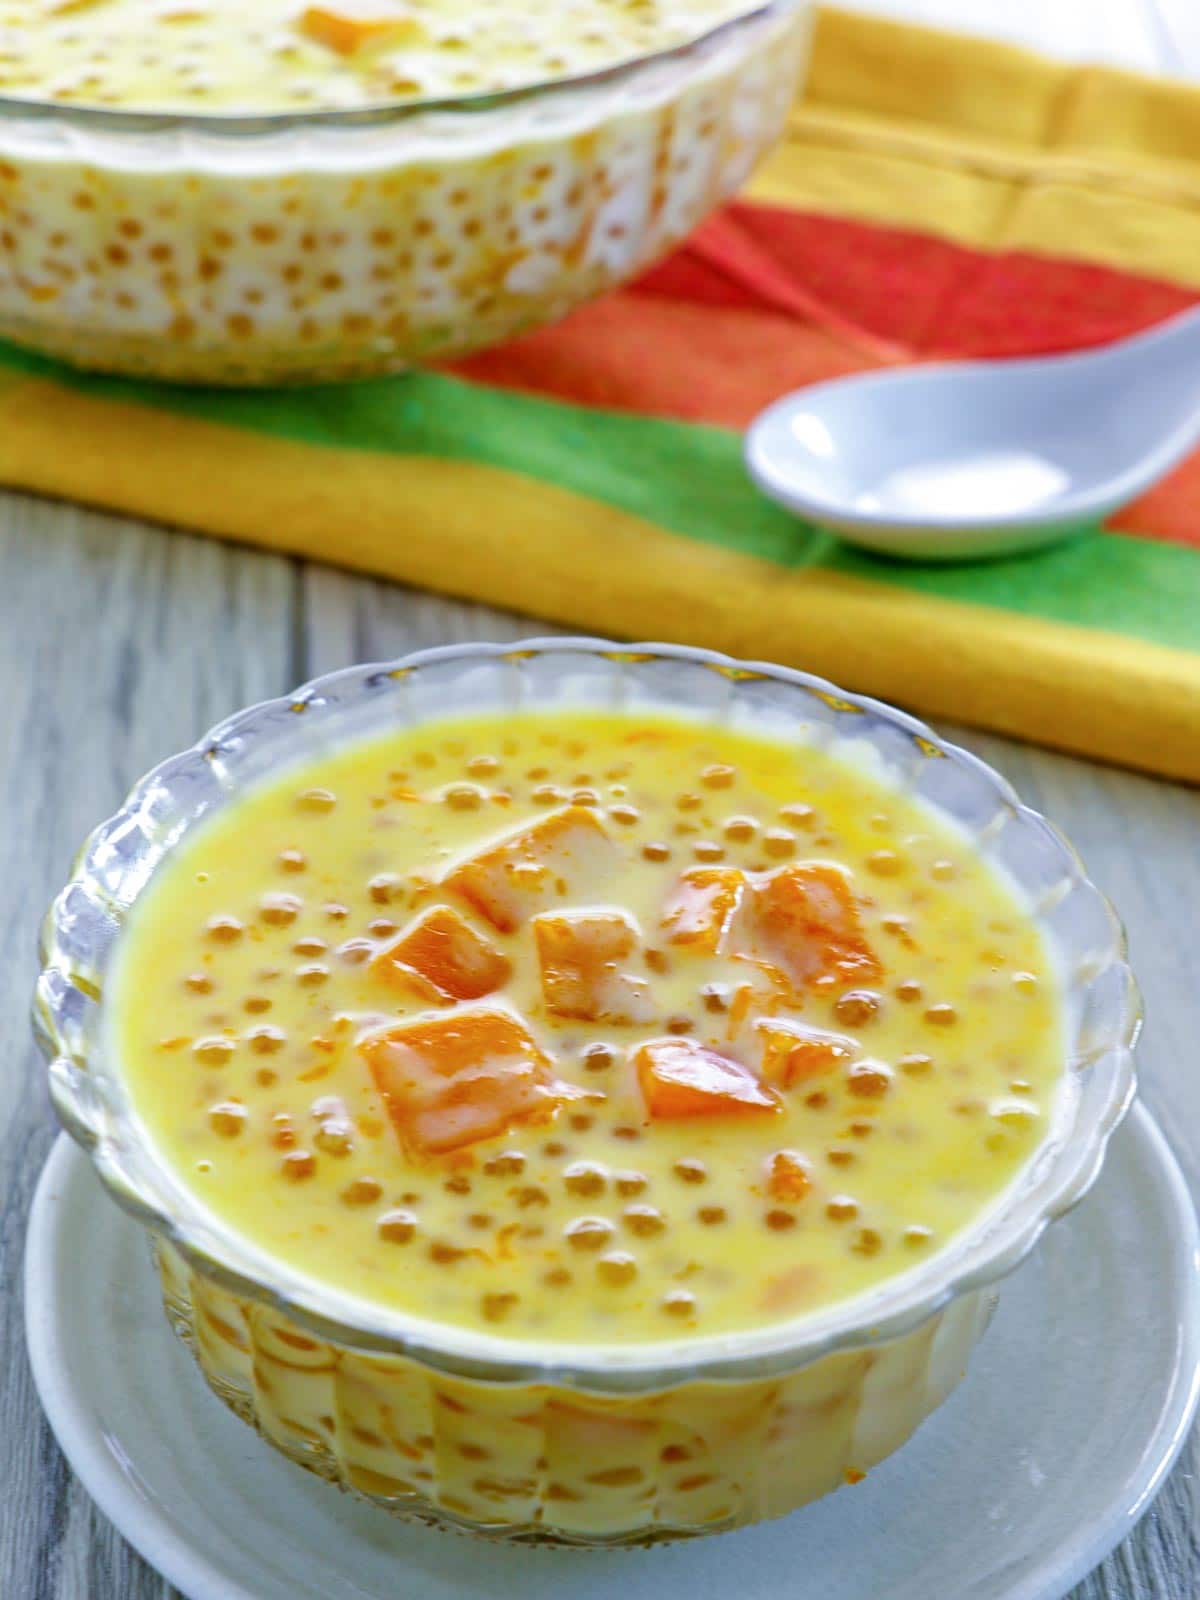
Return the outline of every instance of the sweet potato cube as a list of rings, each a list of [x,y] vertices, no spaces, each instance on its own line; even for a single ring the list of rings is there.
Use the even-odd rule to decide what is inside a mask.
[[[553,1061],[516,1017],[503,1010],[481,1008],[394,1024],[368,1035],[358,1045],[402,1143],[417,1155],[437,1155],[499,1135],[516,1124],[549,1120],[562,1102],[578,1092],[554,1076]]]
[[[691,867],[683,872],[663,911],[662,924],[670,943],[685,946],[703,954],[715,954],[738,906],[745,886],[745,876],[738,868],[714,867]]]
[[[298,31],[309,39],[342,56],[351,56],[366,46],[383,43],[394,45],[413,43],[421,37],[423,30],[418,20],[387,0],[346,0],[347,3],[310,5],[301,13],[297,25]]]
[[[754,885],[748,924],[759,953],[778,964],[789,980],[798,987],[812,986],[817,980],[830,977],[843,982],[876,981],[883,971],[863,932],[853,891],[847,875],[837,866],[820,862],[791,863],[759,878]]]
[[[621,969],[639,945],[639,931],[631,918],[616,909],[598,908],[539,914],[532,919],[546,1011],[554,1016],[581,1020],[626,1023],[649,1020],[654,1011],[649,983]]]
[[[771,1113],[781,1109],[777,1095],[740,1063],[703,1044],[684,1037],[667,1037],[646,1042],[636,1053],[635,1066],[643,1098],[651,1118],[672,1119],[724,1115]]]
[[[370,968],[378,977],[399,987],[413,989],[413,975],[428,984],[442,1000],[461,1001],[478,999],[500,988],[511,974],[511,964],[506,956],[478,932],[452,907],[437,904],[420,913],[395,939],[374,957]]]
[[[754,1024],[762,1046],[762,1075],[766,1081],[786,1089],[825,1074],[856,1059],[860,1052],[852,1039],[784,1019],[762,1018]]]
[[[443,885],[458,894],[500,931],[511,932],[537,911],[570,898],[576,899],[589,883],[599,887],[616,848],[596,814],[585,807],[572,805],[551,813],[459,863],[443,878]]]

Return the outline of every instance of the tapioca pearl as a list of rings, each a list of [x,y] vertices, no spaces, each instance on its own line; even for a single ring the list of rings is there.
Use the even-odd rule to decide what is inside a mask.
[[[367,888],[370,900],[379,905],[388,905],[403,899],[405,891],[405,880],[397,873],[384,872],[377,874],[368,880]]]
[[[243,1011],[250,1015],[260,1015],[272,1010],[272,1001],[268,997],[260,995],[250,995],[243,1000],[242,1007]]]
[[[647,969],[659,975],[666,975],[671,969],[670,960],[666,953],[656,947],[649,947],[642,953]]]
[[[1039,986],[1039,981],[1036,975],[1027,971],[1020,971],[1013,974],[1011,979],[1012,987],[1018,992],[1027,996],[1037,993]]]
[[[818,819],[815,809],[809,803],[793,802],[781,806],[778,814],[782,821],[794,829],[812,830],[816,827]]]
[[[705,787],[716,790],[728,789],[733,786],[737,778],[737,770],[733,766],[722,764],[713,764],[704,768],[700,774],[700,781]]]
[[[594,1196],[604,1192],[608,1185],[608,1174],[605,1168],[595,1162],[577,1161],[564,1169],[562,1176],[564,1186],[569,1193],[582,1196]]]
[[[373,1204],[382,1196],[383,1190],[382,1184],[375,1178],[363,1175],[351,1180],[340,1192],[339,1198],[343,1204],[349,1207],[358,1208]]]
[[[1034,1126],[1038,1118],[1037,1106],[1017,1100],[1002,1099],[993,1101],[988,1106],[988,1114],[992,1119],[1006,1128],[1017,1131],[1026,1131]]]
[[[629,1124],[618,1124],[612,1128],[612,1137],[627,1142],[636,1142],[642,1138],[641,1129]]]
[[[617,1051],[611,1046],[602,1042],[593,1042],[582,1051],[581,1060],[584,1069],[590,1073],[605,1073],[613,1067],[617,1059]]]
[[[864,1118],[860,1118],[851,1122],[848,1126],[848,1133],[856,1139],[862,1140],[871,1136],[875,1130],[875,1124]],[[868,1110],[872,1109],[869,1104],[864,1108]]]
[[[679,794],[675,800],[675,808],[682,812],[687,813],[698,811],[704,803],[702,795],[690,791]]]
[[[981,1099],[970,1097],[952,1103],[951,1109],[954,1114],[969,1120],[978,1118],[986,1111],[986,1105]]]
[[[346,920],[350,914],[350,908],[343,903],[335,901],[325,902],[321,909],[324,915],[331,921],[338,922]]]
[[[297,1137],[291,1116],[286,1112],[277,1112],[272,1115],[270,1123],[269,1142],[277,1149],[291,1149],[297,1144]]]
[[[959,1013],[954,1005],[944,1002],[940,1002],[926,1008],[923,1014],[926,1023],[937,1028],[949,1028],[955,1026],[959,1020]]]
[[[567,795],[565,790],[554,784],[544,783],[534,788],[531,794],[531,798],[534,803],[540,805],[559,805],[566,801]]]
[[[228,1065],[235,1055],[236,1047],[232,1040],[217,1035],[197,1039],[192,1046],[192,1053],[197,1063],[207,1067],[223,1067]]]
[[[690,1185],[697,1185],[705,1183],[708,1179],[708,1171],[704,1162],[694,1158],[681,1158],[674,1163],[672,1169],[674,1174],[680,1181]]]
[[[845,1077],[846,1088],[851,1095],[863,1099],[880,1099],[887,1095],[892,1086],[893,1074],[887,1064],[871,1059],[865,1059],[852,1064]]]
[[[1021,1095],[1033,1093],[1033,1086],[1028,1080],[1021,1078],[1014,1078],[1009,1082],[1008,1086],[1010,1093]]]
[[[464,783],[456,783],[446,787],[442,794],[442,802],[453,811],[476,811],[482,808],[487,798],[486,791],[476,784]]]
[[[399,924],[390,918],[376,918],[367,924],[367,932],[376,940],[389,939],[399,931]]]
[[[675,1289],[668,1292],[660,1302],[660,1308],[665,1315],[678,1320],[692,1319],[696,1316],[698,1308],[695,1296],[689,1290]]]
[[[646,1203],[636,1203],[626,1207],[622,1214],[622,1221],[631,1233],[639,1237],[651,1237],[662,1233],[666,1227],[666,1220],[658,1209]]]
[[[868,855],[865,864],[868,872],[877,877],[884,878],[895,878],[904,873],[906,864],[902,856],[892,849],[879,849]]]
[[[840,1223],[852,1220],[859,1215],[859,1207],[857,1202],[853,1197],[843,1194],[838,1194],[831,1197],[827,1202],[825,1208],[825,1215],[832,1221]]]
[[[669,1034],[675,1036],[687,1035],[695,1031],[696,1025],[694,1019],[686,1015],[678,1014],[668,1018],[665,1024],[665,1031]]]
[[[567,1287],[573,1282],[573,1276],[569,1269],[563,1266],[554,1266],[547,1270],[543,1275],[541,1280],[544,1285],[551,1288],[560,1289]]]
[[[900,1057],[897,1062],[898,1070],[906,1076],[915,1077],[926,1076],[932,1072],[934,1064],[931,1056],[923,1052],[908,1052]]]
[[[328,953],[328,944],[318,936],[312,935],[306,935],[295,941],[291,947],[292,953],[303,957],[314,958]]]
[[[698,1220],[705,1226],[719,1226],[727,1220],[728,1214],[725,1207],[720,1205],[706,1205],[699,1208],[696,1214]]]
[[[592,1253],[605,1249],[611,1242],[614,1231],[612,1223],[602,1217],[582,1217],[571,1222],[563,1231],[563,1236],[567,1245],[576,1251]]]
[[[729,1010],[731,999],[731,992],[729,984],[711,983],[703,986],[699,991],[701,1002],[705,1011],[714,1014],[724,1014]]]
[[[791,1230],[796,1226],[797,1218],[794,1212],[782,1207],[773,1207],[763,1214],[763,1222],[767,1229],[773,1232],[782,1232]]]
[[[596,1262],[596,1276],[604,1284],[614,1287],[623,1287],[634,1281],[638,1274],[638,1264],[635,1256],[625,1251],[613,1250],[601,1255]]]
[[[659,863],[668,861],[671,856],[671,847],[663,841],[649,841],[642,845],[641,854],[645,860]]]
[[[246,1124],[248,1114],[245,1106],[236,1101],[222,1101],[209,1108],[207,1120],[212,1131],[218,1136],[225,1139],[235,1138],[241,1134]]]
[[[898,1000],[905,1004],[914,1004],[923,998],[923,987],[919,980],[909,978],[901,981],[895,985],[893,992]]]
[[[278,1081],[278,1073],[272,1069],[261,1066],[254,1071],[254,1080],[260,1087],[270,1087]]]
[[[338,1158],[344,1158],[353,1151],[355,1126],[352,1121],[344,1117],[329,1117],[323,1119],[312,1138],[319,1150],[328,1155]]]
[[[926,1248],[930,1245],[934,1237],[933,1230],[923,1225],[910,1225],[903,1230],[902,1239],[906,1248],[916,1251]]]
[[[413,1212],[405,1208],[395,1208],[385,1212],[378,1217],[376,1224],[376,1232],[381,1241],[391,1244],[401,1245],[410,1243],[416,1235],[418,1228],[418,1219]]]
[[[569,1125],[574,1132],[587,1132],[594,1124],[595,1118],[588,1113],[580,1112],[571,1114],[568,1119]]]
[[[628,1198],[636,1196],[644,1192],[648,1186],[649,1181],[646,1175],[640,1172],[629,1170],[617,1170],[612,1174],[613,1184],[617,1193],[623,1197]]]
[[[550,1203],[550,1197],[547,1190],[539,1184],[532,1184],[519,1187],[512,1191],[512,1199],[518,1209],[525,1209],[547,1207]]]
[[[337,796],[330,790],[320,787],[313,787],[300,792],[295,799],[296,808],[302,812],[317,815],[329,814],[337,805]]]
[[[878,1231],[870,1227],[861,1227],[855,1233],[850,1249],[856,1254],[864,1257],[871,1258],[880,1254],[883,1248],[884,1242],[882,1237]]]
[[[194,994],[206,995],[212,993],[214,988],[214,981],[207,973],[195,972],[186,976],[183,981],[184,987]]]
[[[519,1305],[519,1295],[514,1291],[489,1291],[480,1297],[480,1313],[485,1321],[496,1322],[504,1320]]]
[[[298,1149],[288,1150],[282,1157],[279,1169],[283,1177],[290,1182],[299,1182],[309,1180],[315,1175],[317,1168],[316,1157],[310,1152]]]
[[[297,968],[295,972],[296,982],[302,987],[311,989],[323,985],[328,979],[331,971],[327,965],[320,963],[311,963]]]
[[[697,840],[692,846],[692,854],[698,861],[711,863],[723,860],[726,854],[724,846],[713,840]]]
[[[507,1177],[520,1175],[524,1171],[526,1164],[526,1157],[522,1152],[514,1150],[504,1150],[486,1159],[483,1164],[482,1170],[485,1175],[493,1177]]]
[[[770,858],[776,860],[785,859],[795,854],[796,842],[795,834],[785,828],[771,827],[763,832],[760,844],[765,854]]]
[[[347,941],[336,947],[334,954],[343,963],[353,966],[361,965],[370,959],[375,949],[371,942],[365,939],[356,938]]]
[[[245,931],[244,924],[235,916],[227,914],[212,916],[205,925],[205,935],[211,942],[222,945],[229,945],[235,943],[241,939]]]
[[[857,1156],[853,1149],[843,1145],[830,1146],[826,1151],[826,1159],[833,1167],[844,1168],[855,1163]]]
[[[635,826],[641,819],[641,814],[637,807],[624,803],[608,807],[608,814],[619,826]]]
[[[270,1024],[264,1024],[250,1031],[246,1036],[246,1042],[250,1050],[256,1054],[267,1055],[276,1053],[282,1049],[287,1041],[287,1034],[283,1028]]]
[[[490,1213],[482,1212],[472,1212],[467,1215],[466,1220],[467,1226],[477,1231],[486,1231],[494,1226],[495,1219]]]
[[[551,1159],[558,1159],[568,1154],[568,1146],[560,1140],[552,1140],[545,1143],[542,1147],[542,1154]]]
[[[882,1000],[879,994],[870,990],[860,989],[848,991],[840,996],[835,1002],[833,1008],[836,1018],[843,1026],[856,1028],[866,1026],[876,1019],[882,1009]]]
[[[948,859],[938,859],[933,862],[928,871],[931,878],[938,882],[952,882],[960,875],[960,869],[957,863]]]

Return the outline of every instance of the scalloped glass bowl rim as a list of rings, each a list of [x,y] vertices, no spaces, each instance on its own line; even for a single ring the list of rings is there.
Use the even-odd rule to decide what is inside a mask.
[[[1127,962],[1123,929],[1110,904],[1088,879],[1076,852],[1058,829],[1018,800],[1010,785],[986,764],[903,712],[800,671],[687,646],[615,643],[601,639],[547,637],[502,644],[461,644],[418,651],[393,661],[351,667],[310,680],[290,695],[260,702],[220,722],[194,745],[155,767],[133,788],[121,809],[91,833],[79,853],[70,879],[47,913],[41,938],[42,974],[34,1007],[34,1030],[50,1062],[51,1095],[66,1129],[87,1150],[109,1193],[144,1225],[169,1240],[195,1269],[235,1293],[272,1305],[319,1336],[356,1351],[403,1356],[450,1375],[514,1383],[558,1383],[601,1394],[647,1393],[692,1381],[770,1377],[805,1366],[826,1355],[876,1344],[912,1331],[960,1295],[987,1287],[1019,1266],[1049,1224],[1081,1200],[1100,1171],[1109,1139],[1136,1091],[1132,1049],[1141,1023],[1140,998]],[[181,756],[206,755],[250,733],[257,720],[313,706],[337,686],[369,694],[375,685],[449,662],[518,662],[557,654],[567,660],[590,656],[621,664],[667,659],[708,668],[733,681],[770,680],[793,687],[848,714],[872,716],[901,732],[928,758],[944,758],[967,768],[993,792],[998,812],[1054,841],[1072,890],[1081,887],[1096,898],[1111,926],[1112,954],[1103,971],[1116,968],[1121,979],[1121,1009],[1087,1071],[1108,1073],[1089,1119],[1044,1144],[1016,1181],[1045,1166],[1031,1192],[1016,1193],[1011,1209],[1002,1200],[922,1267],[886,1281],[873,1290],[795,1320],[741,1332],[617,1346],[507,1339],[422,1319],[336,1291],[282,1264],[215,1219],[156,1155],[144,1132],[136,1151],[150,1170],[131,1177],[123,1154],[77,1093],[87,1070],[71,1062],[42,982],[54,973],[72,983],[70,957],[60,950],[58,931],[71,890],[90,887],[86,866],[94,851],[131,821]]]
[[[308,111],[232,112],[193,112],[148,108],[121,109],[0,94],[0,135],[5,121],[37,121],[90,131],[144,136],[159,133],[191,132],[230,138],[253,138],[312,128],[377,128],[403,123],[422,114],[480,115],[579,90],[619,86],[622,80],[664,63],[677,61],[720,41],[753,21],[807,9],[813,0],[755,0],[747,9],[673,46],[623,59],[600,69],[519,85],[510,89],[452,96],[370,102],[358,107]]]

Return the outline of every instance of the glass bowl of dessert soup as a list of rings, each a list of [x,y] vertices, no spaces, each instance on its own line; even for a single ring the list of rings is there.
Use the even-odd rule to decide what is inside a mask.
[[[127,0],[52,15],[0,0],[0,337],[84,367],[203,384],[252,385],[366,376],[485,347],[551,320],[636,274],[672,248],[739,186],[782,129],[805,58],[811,0],[643,5],[594,0],[540,20],[505,0],[474,16],[452,0],[416,0],[400,14],[390,0],[303,7],[297,0],[262,0],[250,24],[230,0],[212,0],[160,21],[153,40]],[[241,50],[215,51],[236,23]]]
[[[57,1111],[115,1199],[151,1232],[168,1316],[216,1394],[292,1460],[395,1513],[498,1537],[569,1544],[639,1544],[723,1530],[781,1514],[861,1476],[906,1440],[961,1378],[1005,1276],[1090,1185],[1132,1093],[1138,998],[1116,918],[1067,843],[983,764],[907,716],[798,672],[680,647],[556,639],[450,647],[331,675],[232,718],[148,775],[88,842],[46,921],[34,1016]]]

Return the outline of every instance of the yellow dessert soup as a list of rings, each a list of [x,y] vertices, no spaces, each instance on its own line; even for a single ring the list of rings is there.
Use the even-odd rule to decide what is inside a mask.
[[[507,90],[609,68],[623,61],[685,43],[754,7],[738,0],[562,0],[536,7],[501,0],[291,0],[74,0],[0,0],[0,93],[71,103],[158,110],[255,111],[334,109],[385,101],[433,99]]]
[[[344,748],[249,791],[187,838],[140,897],[117,954],[111,1039],[136,1113],[174,1174],[228,1227],[314,1280],[382,1307],[507,1338],[605,1345],[750,1330],[840,1302],[921,1265],[994,1206],[1048,1132],[1064,1077],[1063,1008],[1053,955],[1020,898],[950,822],[843,755],[669,715],[533,712],[431,723]]]

